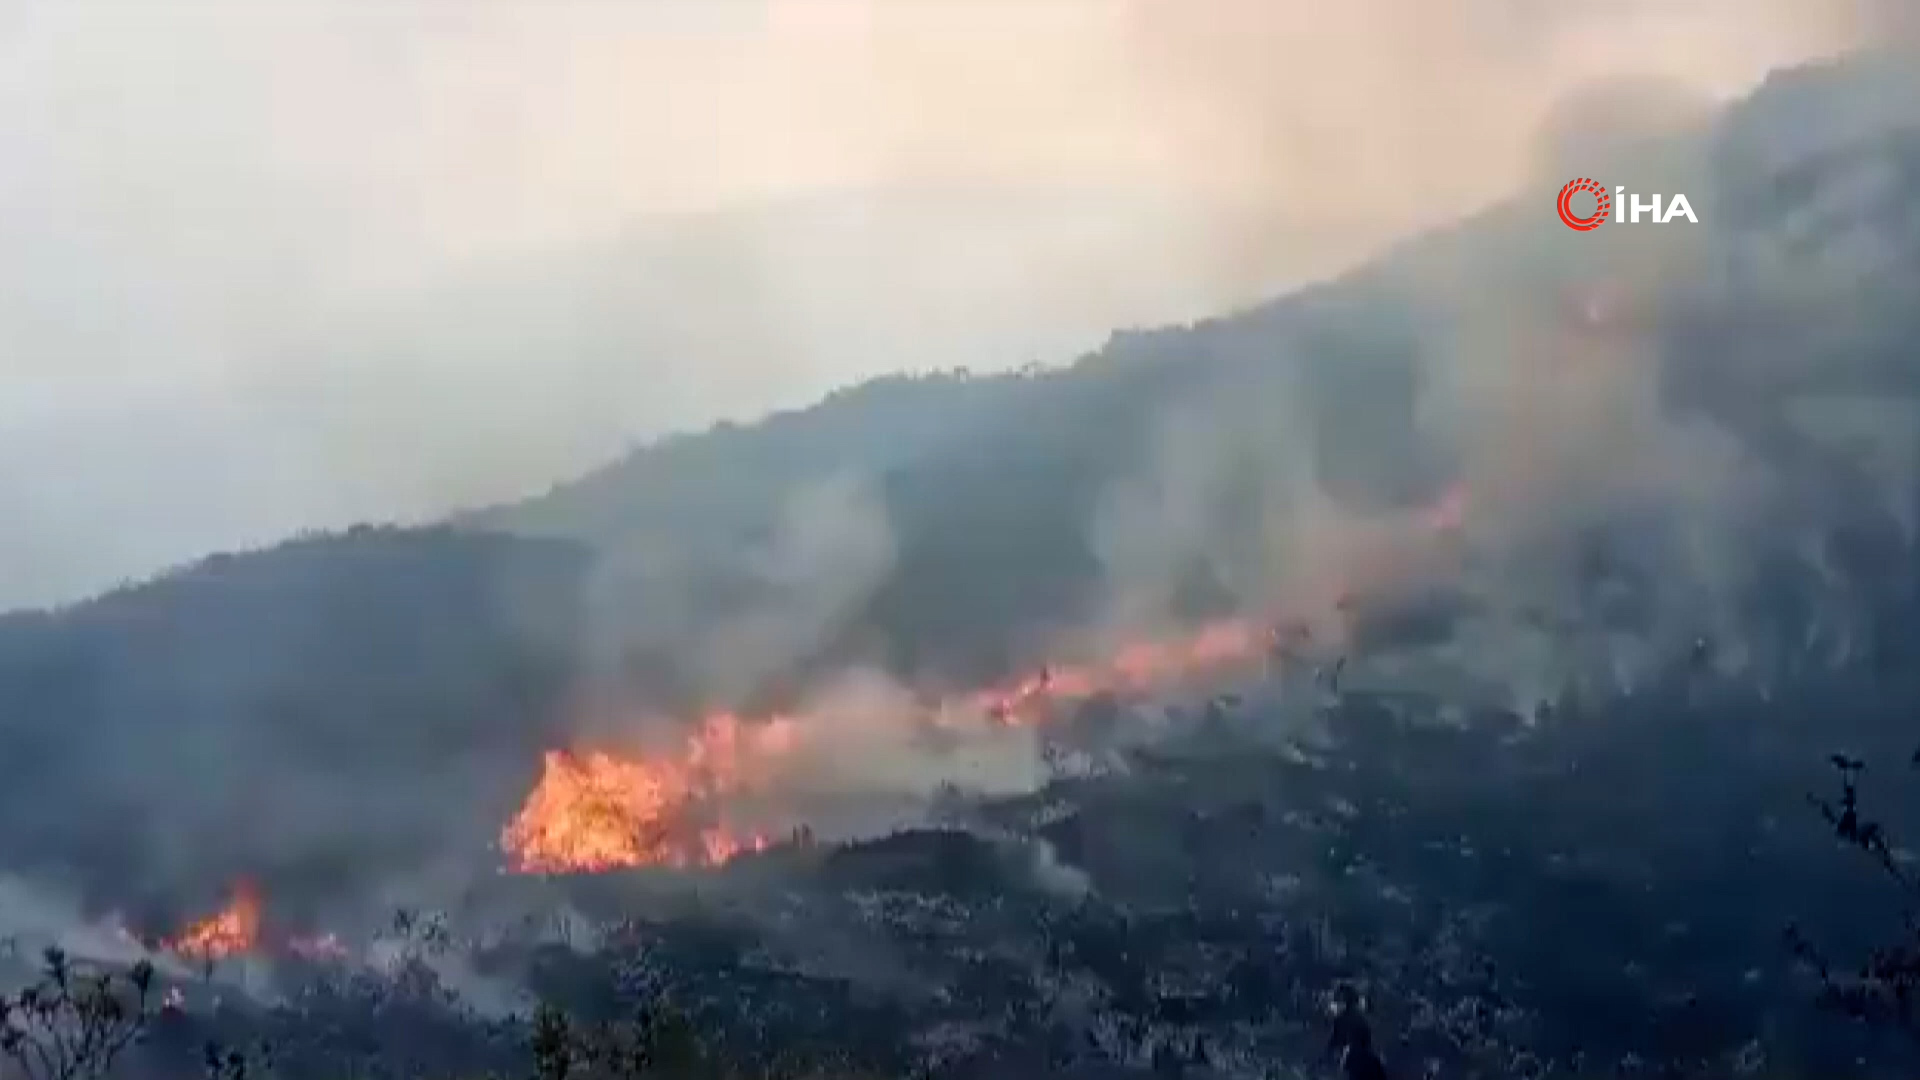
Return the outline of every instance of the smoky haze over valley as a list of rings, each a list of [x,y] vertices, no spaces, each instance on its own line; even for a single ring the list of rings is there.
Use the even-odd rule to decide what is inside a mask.
[[[1184,320],[1237,306],[1345,266],[1415,227],[1458,218],[1508,192],[1540,164],[1540,136],[1565,96],[1598,82],[1650,79],[1674,100],[1726,98],[1775,65],[1827,53],[1882,29],[1869,6],[1779,0],[1578,6],[1510,0],[1376,0],[1331,11],[1310,2],[1049,0],[1039,4],[785,0],[613,4],[343,4],[320,0],[175,5],[27,0],[0,18],[0,605],[61,602],[205,554],[359,520],[420,520],[536,492],[660,434],[806,403],[832,387],[883,372],[1064,363],[1120,327]]]
[[[967,693],[1054,657],[1094,658],[1222,616],[1302,621],[1328,646],[1416,645],[1378,675],[1522,713],[1574,684],[1632,687],[1701,635],[1717,637],[1729,671],[1765,671],[1793,648],[1859,656],[1868,632],[1847,575],[1913,528],[1915,425],[1882,358],[1903,333],[1905,138],[1916,85],[1904,52],[1773,80],[1720,114],[1702,90],[1671,78],[1606,80],[1558,98],[1514,148],[1507,198],[1462,225],[1406,241],[1342,280],[1189,328],[1123,336],[1073,369],[1035,376],[890,379],[839,393],[816,409],[656,445],[535,498],[458,518],[489,533],[363,531],[208,564],[54,617],[11,620],[14,762],[36,761],[34,783],[104,789],[133,817],[68,814],[52,795],[26,803],[31,865],[78,863],[91,901],[176,903],[247,874],[333,901],[491,872],[492,849],[543,748],[652,742],[704,709],[799,711],[815,719],[777,798],[840,794],[891,822],[961,774],[996,791],[1043,782],[1034,732],[977,730],[934,753],[895,722],[928,693]],[[256,487],[314,520],[313,492],[279,456],[314,434],[333,496],[418,477],[438,444],[474,483],[506,483],[492,467],[531,446],[473,423],[494,410],[519,426],[568,393],[619,406],[621,395],[567,367],[593,351],[519,339],[486,325],[531,295],[567,335],[612,316],[654,312],[580,261],[496,257],[490,279],[466,275],[442,325],[494,358],[429,369],[419,350],[370,351],[342,369],[376,374],[365,397],[336,395],[319,367],[256,439],[219,447],[222,471],[179,490],[152,483],[110,513],[153,505],[156,529],[191,525],[196,497],[253,513]],[[1691,190],[1707,225],[1569,235],[1546,209],[1572,162],[1641,190]],[[733,332],[767,334],[729,363],[689,370],[698,387],[776,368],[812,339],[728,281],[667,274],[664,286],[700,285]],[[865,30],[814,26],[815,9],[771,6],[763,23],[678,28],[702,36],[795,34],[836,45],[915,30],[874,8]],[[93,437],[173,451],[227,438],[184,402],[180,420],[87,427]],[[1221,57],[1216,67],[1164,76],[1220,113],[1274,93]],[[1812,577],[1794,638],[1747,610],[1779,559]],[[1232,42],[1178,37],[1212,25],[1127,25],[1173,65]],[[633,379],[635,408],[674,382],[634,353],[599,354],[597,377]],[[195,375],[266,394],[286,368],[210,356]],[[1213,159],[1226,181],[1286,177],[1294,156],[1210,158],[1192,145],[1170,164]],[[108,472],[74,467],[21,498],[76,500]],[[132,865],[144,896],[111,898],[95,870]],[[723,212],[662,250],[709,266],[704,232]],[[882,142],[881,164],[920,167],[933,149]],[[142,535],[62,531],[62,554]],[[1234,259],[1181,270],[1252,289]],[[1559,30],[1489,13],[1488,30],[1529,25],[1544,50]],[[943,338],[915,316],[901,326],[903,348]],[[924,291],[962,316],[973,301],[955,286]],[[1829,533],[1858,527],[1873,543],[1829,551]],[[219,822],[241,817],[261,827],[208,843]],[[1297,180],[1331,198],[1344,187],[1309,168]],[[1413,214],[1353,193],[1357,214]],[[362,323],[314,325],[326,344]],[[1292,40],[1264,16],[1242,28]],[[22,514],[26,535],[63,519]],[[1033,288],[1072,287],[1070,266]],[[884,292],[845,312],[884,312]],[[534,380],[509,394],[491,376]],[[257,311],[279,302],[261,278]],[[429,759],[445,783],[414,779]]]
[[[92,962],[158,961],[180,1041],[323,1030],[408,1075],[505,1074],[522,1042],[495,1038],[534,999],[588,1010],[659,991],[736,1047],[858,1044],[887,1058],[878,1075],[1142,1077],[1172,1050],[1262,1078],[1324,1047],[1321,995],[1338,979],[1365,981],[1400,1062],[1445,1061],[1437,1076],[1588,1076],[1625,1065],[1903,1080],[1920,1062],[1866,1025],[1832,1027],[1780,937],[1787,921],[1857,955],[1903,923],[1866,903],[1818,808],[1835,750],[1875,761],[1873,808],[1920,815],[1920,787],[1881,780],[1910,759],[1920,673],[1920,39],[1904,5],[1625,3],[1588,17],[1561,4],[1096,0],[374,6],[286,0],[179,8],[40,1],[0,13],[0,498],[0,787],[0,991],[22,977],[16,944],[59,943]],[[1569,232],[1551,205],[1577,175],[1690,198],[1700,223]],[[428,956],[394,944],[396,908],[444,913],[459,933]],[[304,1049],[285,1056],[287,1080],[374,1073]],[[183,942],[232,915],[235,944],[208,969]]]

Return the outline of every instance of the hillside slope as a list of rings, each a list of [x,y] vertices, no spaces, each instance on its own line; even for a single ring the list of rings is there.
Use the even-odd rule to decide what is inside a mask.
[[[1574,237],[1552,221],[1549,191],[1410,244],[1351,277],[1202,325],[1123,335],[1068,370],[1028,375],[883,379],[764,423],[668,440],[533,502],[476,513],[442,530],[352,532],[226,557],[70,609],[0,620],[0,812],[13,824],[0,863],[82,881],[100,901],[132,880],[148,905],[199,903],[243,871],[333,897],[485,847],[550,746],[578,721],[582,686],[611,679],[636,708],[700,699],[732,706],[779,698],[848,663],[875,662],[911,679],[968,684],[1039,656],[1065,631],[1120,616],[1175,621],[1261,603],[1348,546],[1349,532],[1297,536],[1276,524],[1303,515],[1345,527],[1429,504],[1462,475],[1564,502],[1586,491],[1561,473],[1500,470],[1549,458],[1589,401],[1525,430],[1533,398],[1490,395],[1468,378],[1487,351],[1542,368],[1542,400],[1558,387],[1566,356],[1639,357],[1661,420],[1682,415],[1735,463],[1711,483],[1616,518],[1617,500],[1560,521],[1530,502],[1501,540],[1549,538],[1536,548],[1488,546],[1477,581],[1483,633],[1460,648],[1499,658],[1566,645],[1539,626],[1593,623],[1610,643],[1724,632],[1757,664],[1797,662],[1812,641],[1855,657],[1910,640],[1920,317],[1920,144],[1910,63],[1861,59],[1779,76],[1703,135],[1661,149],[1663,166],[1699,182],[1704,224],[1650,255],[1642,234]],[[1601,486],[1693,467],[1687,454],[1632,459],[1639,433],[1605,430],[1591,443],[1623,457]],[[1532,441],[1484,443],[1510,424]],[[1539,350],[1490,331],[1537,333]],[[1738,478],[1737,506],[1711,494]]]
[[[835,590],[813,651],[782,659],[798,671],[876,658],[893,669],[976,679],[1065,628],[1099,620],[1137,573],[1134,548],[1150,546],[1164,606],[1179,616],[1244,601],[1271,569],[1271,517],[1300,513],[1302,480],[1349,517],[1427,504],[1472,466],[1461,455],[1531,455],[1538,447],[1489,451],[1488,427],[1580,405],[1556,367],[1592,362],[1644,368],[1656,412],[1708,424],[1775,470],[1773,498],[1834,502],[1849,485],[1895,483],[1886,470],[1906,471],[1920,323],[1909,300],[1920,281],[1920,134],[1913,64],[1901,57],[1870,57],[1780,73],[1702,132],[1607,148],[1583,167],[1691,193],[1704,218],[1700,227],[1571,235],[1553,220],[1550,187],[1403,246],[1349,277],[1195,326],[1123,334],[1068,369],[1009,376],[890,378],[838,393],[812,409],[659,443],[544,497],[467,518],[483,527],[579,540],[602,554],[601,602],[620,610],[619,635],[644,653],[722,637],[735,606],[778,601],[785,585],[765,569],[814,485],[854,485],[854,505],[889,542],[886,562]],[[1144,539],[1125,514],[1144,497],[1165,536]],[[1553,431],[1512,438],[1554,441]]]

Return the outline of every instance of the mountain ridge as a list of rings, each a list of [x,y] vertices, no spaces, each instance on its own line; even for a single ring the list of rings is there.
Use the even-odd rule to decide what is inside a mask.
[[[1284,465],[1314,474],[1312,487],[1356,516],[1403,514],[1434,499],[1458,468],[1459,446],[1425,424],[1434,349],[1476,304],[1523,312],[1556,333],[1594,336],[1575,288],[1611,271],[1620,240],[1565,235],[1542,200],[1521,200],[1403,245],[1378,263],[1232,316],[1115,336],[1102,351],[1058,372],[880,379],[754,426],[673,439],[563,488],[550,502],[488,510],[429,529],[359,529],[211,559],[81,604],[0,618],[0,761],[15,763],[0,808],[35,826],[7,841],[0,862],[84,878],[102,904],[108,876],[134,869],[153,905],[182,904],[244,869],[277,884],[346,878],[347,832],[385,836],[373,877],[481,848],[538,770],[538,751],[607,721],[586,698],[612,697],[649,716],[693,705],[777,703],[848,667],[874,666],[914,683],[969,687],[1024,668],[1061,637],[1106,619],[1129,586],[1151,585],[1152,614],[1174,622],[1254,603],[1268,522],[1251,515]],[[1808,538],[1753,533],[1744,560],[1789,562],[1792,582],[1828,580],[1876,617],[1893,618],[1905,594],[1867,582],[1906,556],[1880,515],[1899,484],[1864,472],[1857,449],[1805,434],[1779,390],[1800,382],[1851,394],[1914,386],[1901,344],[1920,339],[1913,307],[1878,298],[1920,279],[1914,199],[1891,199],[1808,241],[1787,228],[1810,197],[1849,191],[1858,170],[1887,172],[1894,191],[1920,192],[1908,115],[1791,183],[1743,170],[1716,177],[1717,190],[1753,192],[1749,216],[1702,228],[1683,265],[1700,276],[1657,291],[1660,391],[1785,463],[1779,508],[1819,511]],[[1729,113],[1709,150],[1733,153],[1757,109],[1852,108],[1842,74],[1788,76]],[[1832,281],[1794,310],[1793,337],[1747,317],[1776,305],[1777,285]],[[55,820],[67,790],[115,791],[114,813],[75,825]],[[1850,291],[1846,245],[1879,240],[1872,306]],[[1713,267],[1741,245],[1771,245],[1770,279],[1751,281]],[[1662,590],[1607,582],[1608,617],[1630,625]],[[244,817],[301,839],[283,844],[222,834],[220,823]],[[1620,553],[1582,535],[1580,573],[1598,580]],[[1191,453],[1204,454],[1205,483],[1187,484]],[[336,771],[299,780],[315,752]],[[419,782],[445,770],[452,795]],[[1792,560],[1818,540],[1817,567]],[[1730,355],[1770,360],[1729,368]]]

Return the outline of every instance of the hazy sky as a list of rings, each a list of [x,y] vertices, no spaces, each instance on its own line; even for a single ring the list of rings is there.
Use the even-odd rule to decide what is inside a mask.
[[[1351,261],[1385,238],[1494,198],[1525,172],[1539,122],[1557,97],[1593,79],[1654,74],[1731,95],[1775,64],[1837,48],[1858,31],[1844,0],[1649,0],[1577,7],[1546,0],[477,0],[14,0],[0,5],[0,605],[58,600],[203,553],[357,519],[411,519],[525,493],[599,463],[640,437],[803,401],[835,385],[884,370],[1065,360],[1113,326],[1199,314]]]

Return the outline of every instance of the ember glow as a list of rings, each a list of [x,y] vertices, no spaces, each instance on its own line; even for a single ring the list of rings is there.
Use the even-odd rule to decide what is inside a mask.
[[[179,935],[163,943],[167,950],[200,961],[214,961],[253,950],[258,944],[262,911],[259,893],[250,883],[242,882],[235,889],[229,904],[221,911],[192,924]]]
[[[647,866],[713,866],[768,845],[766,836],[712,823],[724,796],[761,789],[793,767],[797,752],[822,725],[804,716],[778,716],[758,721],[725,713],[708,716],[679,744],[663,753],[629,754],[598,750],[546,752],[539,781],[499,837],[511,870],[524,873],[589,873]],[[1104,694],[1137,694],[1259,663],[1281,642],[1272,622],[1246,617],[1209,622],[1183,637],[1126,643],[1101,662],[1050,665],[997,686],[958,695],[931,706],[921,718],[903,717],[902,723],[952,724],[955,716],[1012,727],[1035,727],[1062,713],[1056,706]],[[1457,532],[1467,513],[1466,492],[1457,486],[1414,517],[1418,531],[1432,535]]]

